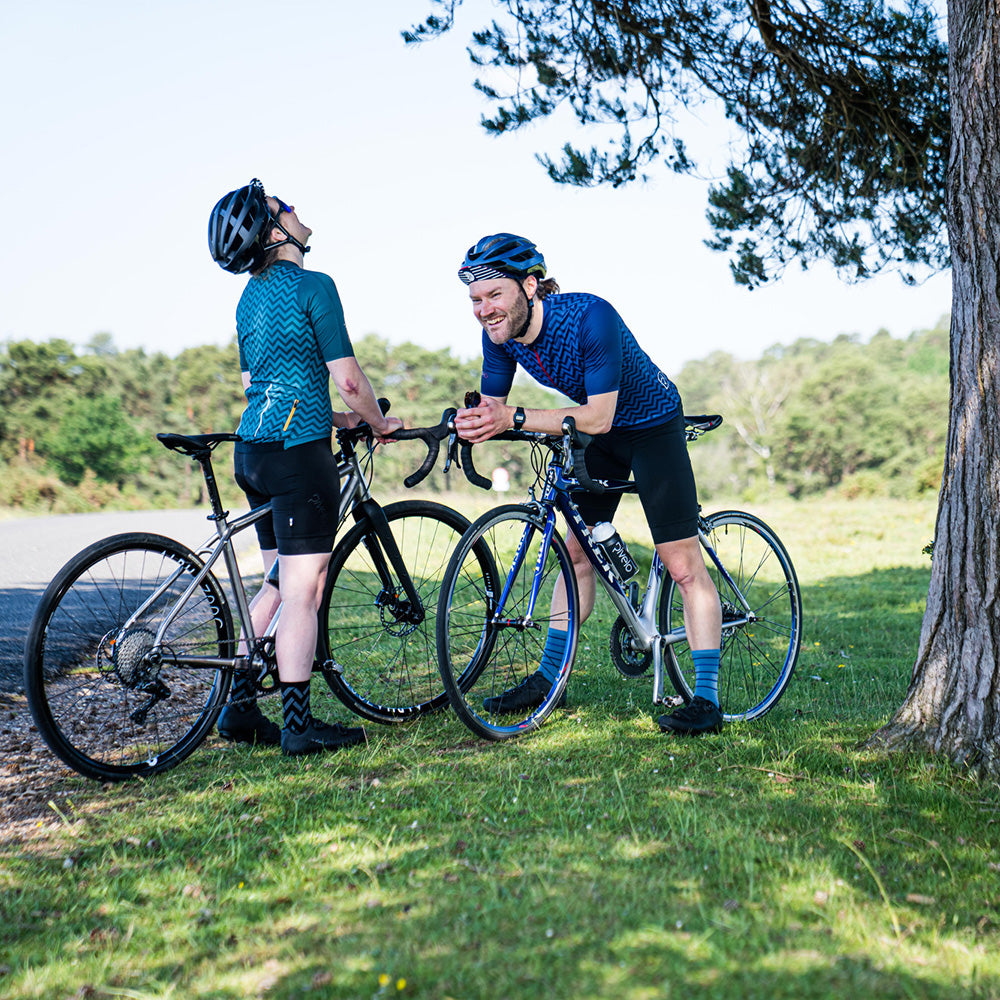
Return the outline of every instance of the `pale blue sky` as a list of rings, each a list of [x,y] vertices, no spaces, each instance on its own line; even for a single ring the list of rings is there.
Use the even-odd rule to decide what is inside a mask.
[[[480,336],[455,272],[466,247],[488,231],[518,231],[536,240],[564,290],[590,290],[610,299],[657,362],[669,373],[717,348],[751,358],[772,344],[806,336],[827,340],[842,332],[869,336],[882,326],[898,337],[932,324],[951,307],[948,274],[911,289],[892,273],[859,285],[844,285],[825,267],[801,275],[796,268],[774,286],[749,292],[733,285],[725,258],[704,248],[706,182],[655,170],[655,183],[622,190],[581,190],[554,186],[531,156],[536,150],[556,151],[567,135],[549,123],[500,140],[484,136],[477,122],[487,106],[471,85],[473,74],[464,51],[470,32],[493,14],[487,0],[466,0],[453,36],[416,48],[403,46],[399,32],[428,12],[424,0],[370,0],[365,5],[328,0],[161,0],[0,0],[5,51],[0,71],[6,234],[0,254],[0,340],[62,336],[79,345],[103,330],[121,346],[176,353],[187,346],[225,342],[234,334],[233,309],[245,279],[224,274],[207,255],[206,230],[209,209],[222,194],[258,176],[315,230],[307,265],[335,276],[354,338],[370,332],[472,357]],[[713,166],[720,170],[726,161],[718,148]],[[713,142],[710,128],[694,144]]]

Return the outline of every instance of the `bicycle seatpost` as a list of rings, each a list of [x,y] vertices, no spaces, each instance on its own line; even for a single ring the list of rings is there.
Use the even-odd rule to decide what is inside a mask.
[[[203,454],[199,453],[193,457],[198,461],[201,467],[205,481],[212,512],[208,519],[218,522],[225,520],[229,515],[229,511],[223,509],[219,490],[212,463],[211,450],[206,450]]]

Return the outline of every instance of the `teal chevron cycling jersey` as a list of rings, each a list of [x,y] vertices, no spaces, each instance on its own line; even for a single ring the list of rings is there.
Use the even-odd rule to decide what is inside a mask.
[[[618,314],[607,301],[587,292],[548,295],[543,302],[543,323],[539,334],[530,345],[512,339],[501,345],[494,345],[484,330],[481,393],[503,399],[509,393],[518,363],[541,384],[555,389],[582,406],[590,396],[618,390],[614,427],[641,427],[664,422],[681,412],[681,400],[676,386],[649,358]]]
[[[250,375],[250,385],[246,392],[247,404],[237,432],[246,442],[283,442],[286,448],[332,435],[332,410],[327,362],[353,356],[340,299],[334,281],[323,273],[305,270],[288,261],[278,261],[249,281],[238,304],[236,316],[241,370]]]

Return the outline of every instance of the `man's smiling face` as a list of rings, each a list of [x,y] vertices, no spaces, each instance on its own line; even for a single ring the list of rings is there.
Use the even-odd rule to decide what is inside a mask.
[[[494,344],[501,345],[525,329],[528,318],[528,301],[526,292],[515,278],[490,278],[476,281],[469,285],[469,294],[474,314]]]

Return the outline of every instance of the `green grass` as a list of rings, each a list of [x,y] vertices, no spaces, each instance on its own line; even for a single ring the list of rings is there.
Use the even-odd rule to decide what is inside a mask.
[[[0,997],[284,997],[563,998],[762,997],[1000,998],[1000,855],[996,850],[997,788],[929,757],[877,757],[855,746],[891,714],[907,687],[930,569],[920,550],[932,535],[933,505],[878,503],[755,506],[784,539],[800,573],[806,618],[802,661],[784,700],[766,718],[699,741],[667,740],[655,726],[649,679],[619,679],[606,655],[610,605],[602,602],[584,631],[569,704],[531,738],[491,746],[477,741],[448,713],[399,730],[369,727],[369,748],[305,761],[211,743],[175,771],[154,780],[107,787],[69,778],[46,821],[0,855]],[[635,550],[643,549],[633,510],[617,520]]]

